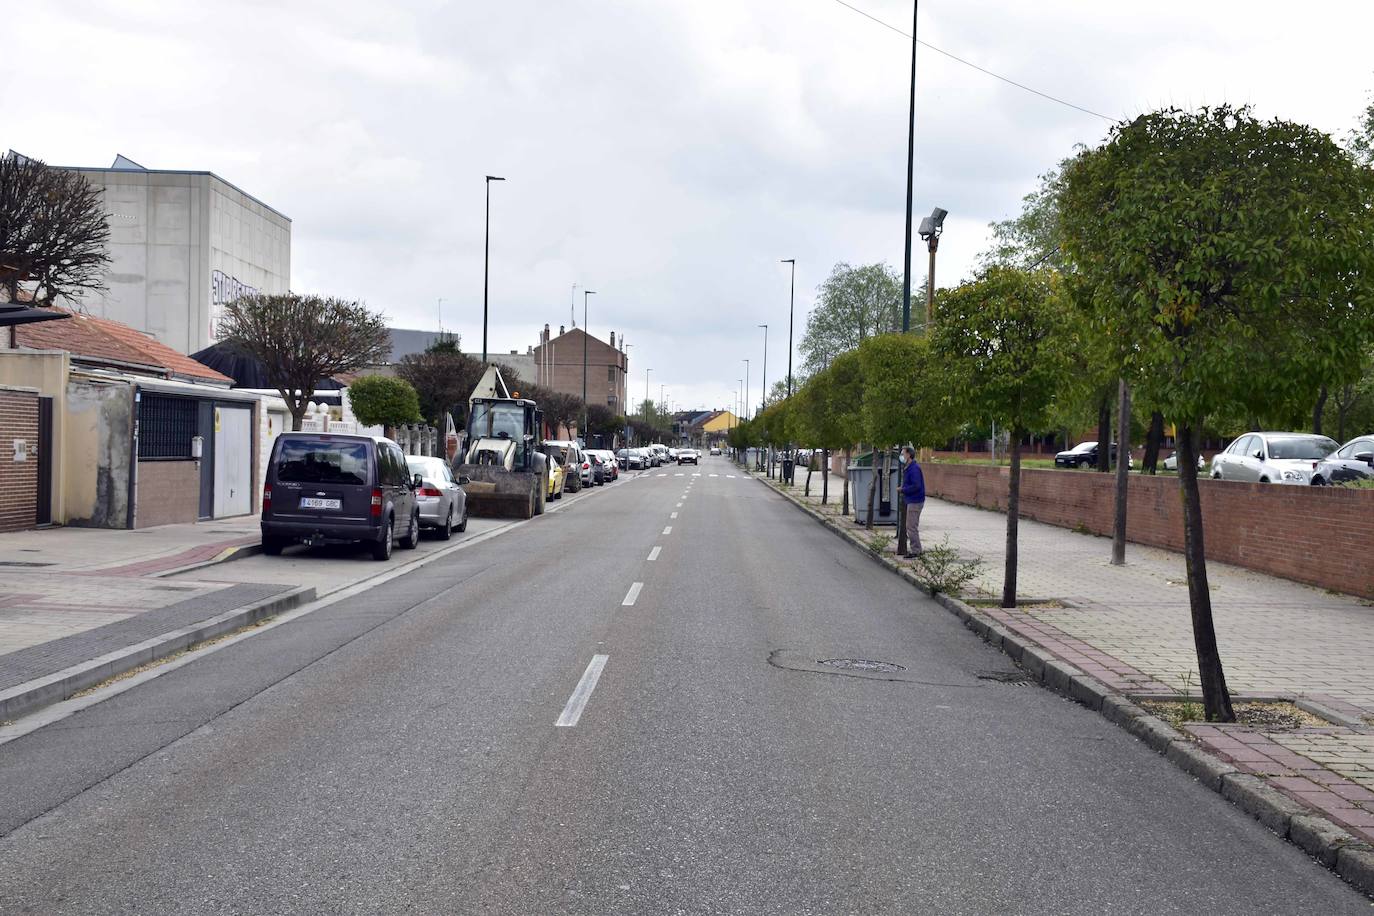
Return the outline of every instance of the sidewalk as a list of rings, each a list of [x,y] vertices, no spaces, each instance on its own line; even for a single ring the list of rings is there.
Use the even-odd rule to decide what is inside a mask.
[[[61,528],[0,534],[0,721],[11,719],[197,640],[306,601],[314,591],[285,584],[241,582],[171,581],[161,577],[256,551],[259,541],[256,516],[136,530]]]
[[[1368,602],[1210,561],[1208,571],[1220,651],[1233,699],[1299,699],[1303,708],[1319,713],[1310,724],[1292,728],[1196,723],[1181,726],[1188,738],[1240,772],[1254,775],[1280,792],[1327,817],[1364,842],[1374,843],[1374,607]],[[929,499],[921,519],[921,538],[927,548],[947,541],[965,559],[982,558],[984,567],[964,598],[1020,638],[1131,699],[1175,700],[1190,674],[1192,695],[1199,692],[1183,555],[1128,543],[1125,567],[1110,565],[1110,540],[1023,519],[1019,523],[1018,593],[1025,607],[998,609],[1005,553],[1005,514]],[[843,479],[831,478],[831,506],[819,506],[820,474],[813,474],[810,499],[802,498],[803,471],[788,494],[865,541],[863,528],[838,517]],[[908,565],[895,557],[895,529],[874,529],[893,536],[884,553],[890,562]]]

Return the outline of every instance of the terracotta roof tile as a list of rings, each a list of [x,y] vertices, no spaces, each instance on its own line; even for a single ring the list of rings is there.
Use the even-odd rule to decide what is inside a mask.
[[[132,364],[159,370],[173,376],[197,381],[232,382],[230,378],[180,353],[146,334],[121,323],[65,310],[73,315],[72,319],[22,325],[17,328],[17,344],[25,348],[66,350],[79,357],[94,361],[106,360],[116,364]]]

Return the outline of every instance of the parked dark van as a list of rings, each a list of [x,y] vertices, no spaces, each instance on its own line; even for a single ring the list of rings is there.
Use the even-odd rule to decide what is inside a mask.
[[[398,533],[401,547],[413,550],[421,536],[416,495],[418,475],[410,475],[403,452],[395,442],[381,437],[295,432],[281,434],[274,443],[266,475],[261,520],[262,543],[265,554],[278,555],[289,543],[302,542],[310,544],[369,542],[374,559],[388,560]]]

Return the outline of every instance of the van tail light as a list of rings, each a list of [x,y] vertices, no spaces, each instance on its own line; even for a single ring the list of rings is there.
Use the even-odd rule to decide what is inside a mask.
[[[370,510],[371,517],[380,517],[382,513],[383,499],[382,491],[378,488],[374,488],[371,493]]]
[[[584,462],[582,465],[583,470],[584,469],[588,469],[590,468],[590,464],[588,462]]]
[[[272,507],[272,490],[271,486],[264,486],[262,506],[263,512],[270,512]]]
[[[418,495],[424,497],[438,498],[441,494],[439,490],[431,487],[423,487],[418,491]]]

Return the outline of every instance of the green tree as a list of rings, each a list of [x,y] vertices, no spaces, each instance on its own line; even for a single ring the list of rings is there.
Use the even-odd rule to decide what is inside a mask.
[[[1039,177],[1039,186],[1023,198],[1021,212],[1013,217],[990,224],[991,246],[979,256],[984,268],[998,265],[1027,269],[1044,266],[1062,270],[1065,266],[1061,248],[1061,235],[1059,211],[1059,197],[1062,191],[1064,171],[1072,159],[1062,161]]]
[[[484,368],[480,361],[462,353],[459,338],[455,336],[438,339],[421,353],[404,356],[396,366],[396,376],[411,384],[417,392],[421,413],[432,424],[443,430],[445,413],[452,413],[459,428],[466,425],[468,400],[483,374]]]
[[[846,439],[839,412],[841,407],[836,402],[837,372],[832,365],[810,377],[794,395],[794,429],[799,443],[805,447],[822,449],[822,504],[828,504],[829,451],[847,449],[854,444],[854,439]]]
[[[259,360],[290,411],[294,430],[300,429],[306,408],[320,380],[381,364],[390,354],[390,336],[382,317],[357,301],[289,294],[243,296],[227,305],[217,327],[218,337]]]
[[[1055,273],[1047,270],[1027,271],[998,266],[988,269],[976,279],[944,294],[938,304],[932,347],[947,376],[947,388],[954,399],[953,416],[967,421],[995,420],[1008,429],[1010,437],[1010,466],[1006,534],[1006,558],[1002,599],[1003,607],[1015,607],[1016,597],[1021,441],[1030,431],[1044,427],[1051,416],[1057,394],[1071,377],[1074,354],[1082,349],[1082,327]]]
[[[1184,509],[1185,556],[1195,643],[1207,718],[1216,722],[1235,719],[1216,642],[1206,570],[1202,514],[1195,463],[1200,432],[1208,418],[1228,413],[1259,415],[1277,404],[1299,404],[1327,379],[1356,363],[1374,328],[1369,279],[1374,275],[1374,172],[1359,165],[1328,136],[1305,125],[1256,119],[1249,110],[1222,106],[1193,113],[1171,109],[1144,115],[1114,128],[1105,145],[1080,154],[1067,171],[1061,205],[1066,253],[1085,288],[1089,306],[1118,348],[1118,357],[1153,403],[1178,426],[1179,477]]]
[[[415,388],[403,379],[385,376],[375,375],[358,378],[349,385],[348,396],[354,413],[360,423],[370,426],[381,425],[389,429],[399,425],[416,422],[422,419],[418,397]]]
[[[1351,131],[1348,140],[1348,147],[1357,160],[1368,166],[1374,166],[1374,99],[1369,104],[1361,114],[1355,129]]]
[[[864,339],[899,328],[902,290],[901,277],[884,263],[854,267],[841,261],[818,289],[818,302],[810,313],[798,348],[802,358],[802,370],[809,374],[820,370],[838,354],[854,348]]]

